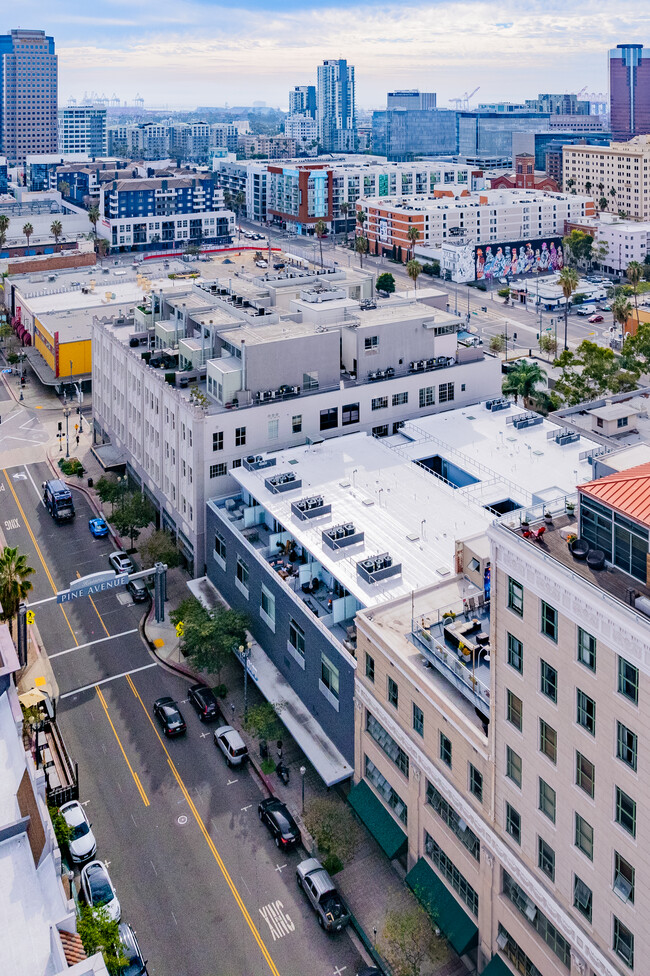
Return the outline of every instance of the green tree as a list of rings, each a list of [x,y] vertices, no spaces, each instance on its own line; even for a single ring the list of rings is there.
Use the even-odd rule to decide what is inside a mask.
[[[327,224],[321,219],[316,222],[314,226],[314,231],[318,239],[320,251],[320,261],[321,269],[323,266],[322,239],[327,235]]]
[[[362,237],[364,233],[364,226],[367,219],[367,214],[362,209],[358,209],[356,213],[356,219],[360,229]]]
[[[223,194],[224,198],[224,203],[225,209],[231,209],[232,205],[232,194],[230,190],[226,189]]]
[[[591,194],[590,193],[592,186],[592,185],[591,181],[587,180],[584,185],[585,186],[585,190],[587,194]]]
[[[184,629],[195,624],[200,626],[209,616],[208,612],[203,606],[195,597],[191,596],[183,600],[175,610],[170,611],[170,620],[175,626],[183,622]]]
[[[432,927],[432,917],[416,902],[409,905],[392,908],[386,914],[380,940],[380,950],[390,965],[393,976],[419,976],[428,960],[443,957],[448,953],[444,941],[435,937]],[[438,922],[434,916],[433,921]]]
[[[643,265],[637,261],[631,261],[628,265],[626,271],[626,276],[633,290],[634,301],[637,323],[637,325],[639,320],[638,313],[638,300],[639,284],[643,278]]]
[[[619,294],[614,300],[611,307],[614,321],[621,326],[621,331],[624,338],[625,336],[625,326],[628,320],[632,317],[633,309],[632,305],[624,294]]]
[[[417,242],[420,236],[420,232],[418,228],[414,226],[409,226],[407,233],[407,238],[410,244],[411,259],[415,258],[414,257],[414,249]]]
[[[23,225],[23,233],[27,240],[27,246],[29,249],[29,244],[30,238],[34,232],[33,225],[28,222]]]
[[[607,394],[623,392],[635,389],[643,365],[631,355],[617,356],[612,349],[603,347],[584,339],[575,352],[564,350],[554,364],[562,370],[553,390],[568,405],[575,405]],[[628,344],[627,351],[634,347]]]
[[[58,245],[59,238],[63,235],[63,229],[61,221],[55,220],[51,225],[51,232],[55,239],[55,245]]]
[[[8,229],[10,224],[10,218],[5,214],[0,214],[0,249],[4,248],[6,242]]]
[[[422,266],[419,261],[413,259],[408,262],[406,267],[407,273],[413,282],[415,291],[417,291],[417,280],[422,271]]]
[[[93,229],[95,240],[97,239],[97,224],[99,221],[101,216],[99,208],[96,206],[91,206],[88,211],[88,217],[89,221],[93,227]]]
[[[389,272],[384,272],[377,277],[376,284],[377,289],[391,294],[395,292],[395,280],[393,275]]]
[[[11,325],[7,322],[2,322],[0,325],[0,343],[1,341],[4,345],[8,339],[14,334]]]
[[[49,806],[48,810],[55,834],[57,845],[61,848],[65,848],[69,841],[73,831],[59,810],[56,806]]]
[[[169,532],[162,529],[153,531],[139,547],[140,556],[144,565],[148,567],[154,566],[156,562],[165,563],[170,569],[178,565],[180,561],[180,554],[175,541]]]
[[[349,808],[338,799],[321,795],[310,800],[305,809],[304,822],[309,832],[315,839],[320,852],[328,857],[345,862],[352,858],[360,840],[360,830]]]
[[[152,522],[154,517],[154,509],[150,501],[140,492],[120,493],[117,506],[112,513],[112,520],[121,534],[129,533],[131,548],[133,548],[135,540],[139,534],[139,529],[144,528]]]
[[[113,512],[115,504],[120,496],[121,488],[116,479],[102,475],[95,483],[95,489],[103,505],[109,501],[111,505],[111,512]]]
[[[109,248],[109,244],[107,240],[101,237],[97,243],[97,251],[101,259],[108,253]]]
[[[582,262],[587,263],[591,259],[593,240],[593,236],[579,230],[574,229],[567,235],[563,239],[563,244],[565,256],[565,264],[568,256],[578,265]]]
[[[490,351],[497,354],[503,351],[505,347],[505,335],[494,335],[490,337],[489,346]]]
[[[547,373],[536,363],[522,361],[516,363],[503,380],[502,389],[503,394],[514,394],[516,404],[520,395],[527,406],[534,396],[537,386],[546,382]]]
[[[24,601],[33,587],[29,577],[34,574],[34,569],[28,565],[27,557],[18,551],[18,547],[5,547],[0,553],[0,604],[2,608],[0,619],[8,622],[11,631],[13,619],[18,611],[20,602]]]
[[[66,181],[63,180],[58,183],[58,190],[64,198],[69,196],[70,190],[70,184]]]
[[[281,737],[283,728],[278,716],[287,704],[280,701],[275,703],[263,702],[248,709],[248,714],[244,723],[245,730],[250,734],[263,741],[276,740]]]
[[[355,239],[355,252],[359,255],[360,265],[361,269],[363,266],[363,255],[367,253],[369,248],[368,241],[364,236],[359,235]]]
[[[608,205],[608,201],[606,196],[601,196],[598,202],[599,210],[606,210]]]
[[[564,312],[564,349],[568,350],[568,318],[569,300],[578,287],[579,277],[575,269],[565,266],[559,274],[558,281],[565,299]]]
[[[339,210],[341,215],[344,220],[344,239],[347,239],[348,229],[347,217],[350,209],[350,205],[347,201],[343,201],[339,206]]]
[[[557,344],[556,339],[549,334],[545,333],[540,334],[539,344],[540,352],[546,353],[550,356],[555,356],[557,353]]]
[[[121,946],[119,936],[119,922],[111,919],[106,908],[92,908],[86,904],[82,904],[80,910],[80,914],[77,925],[77,930],[86,953],[89,957],[97,952],[102,953],[110,976],[118,976],[127,961]]]
[[[218,609],[201,624],[186,624],[183,639],[183,649],[196,669],[215,676],[219,682],[221,671],[235,648],[246,642],[246,631],[250,620],[245,613],[232,609]]]

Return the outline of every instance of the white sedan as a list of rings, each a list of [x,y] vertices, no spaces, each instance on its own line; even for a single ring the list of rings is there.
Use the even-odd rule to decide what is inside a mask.
[[[71,859],[74,863],[80,863],[87,860],[95,855],[97,847],[90,823],[82,806],[78,801],[72,801],[61,806],[60,811],[70,831],[68,842],[68,848]]]
[[[91,908],[106,908],[109,918],[114,921],[119,921],[121,917],[121,907],[105,863],[95,859],[89,863],[81,871],[81,886],[85,900]]]

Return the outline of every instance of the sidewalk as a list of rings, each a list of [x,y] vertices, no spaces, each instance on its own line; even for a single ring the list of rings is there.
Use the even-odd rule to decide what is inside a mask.
[[[374,946],[380,938],[387,912],[393,908],[412,905],[416,900],[372,836],[361,826],[362,840],[353,858],[336,876],[336,881],[356,920],[358,937],[367,946]],[[282,760],[289,767],[290,780],[287,786],[274,774],[267,776],[261,772],[258,742],[243,729],[244,697],[242,666],[234,655],[220,675],[228,690],[221,707],[226,720],[241,733],[248,747],[252,767],[268,793],[278,797],[287,805],[300,827],[304,846],[308,853],[318,855],[315,843],[304,826],[303,820],[301,767],[305,767],[304,784],[305,805],[315,796],[327,796],[343,805],[346,801],[336,789],[328,789],[293,739],[283,730]],[[145,634],[161,662],[192,680],[202,678],[209,684],[214,684],[204,675],[198,675],[191,669],[180,650],[180,642],[174,627],[169,620],[169,612],[191,594],[187,586],[188,576],[179,568],[167,572],[167,591],[166,618],[164,623],[156,624],[151,611],[144,625]],[[423,976],[466,976],[468,969],[449,946],[447,956],[423,969]],[[265,700],[253,680],[248,681],[248,707],[253,707]],[[275,743],[269,743],[270,758],[277,759]],[[376,960],[389,972],[387,965],[378,954]]]

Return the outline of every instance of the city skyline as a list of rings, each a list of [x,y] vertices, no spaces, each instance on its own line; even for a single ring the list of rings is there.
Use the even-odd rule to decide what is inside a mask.
[[[330,0],[319,6],[269,0],[249,0],[237,13],[210,0],[190,0],[182,5],[144,0],[135,7],[120,0],[99,0],[92,12],[75,0],[61,12],[39,0],[30,0],[22,6],[21,26],[37,27],[55,36],[59,58],[59,95],[61,105],[92,90],[131,104],[138,93],[149,107],[193,108],[199,105],[244,105],[263,98],[269,106],[287,108],[288,90],[295,85],[315,83],[317,65],[327,58],[347,58],[356,68],[357,103],[360,110],[385,107],[385,93],[393,88],[414,87],[437,92],[439,107],[453,107],[450,100],[480,86],[475,101],[522,100],[543,91],[608,91],[607,51],[620,42],[650,43],[650,15],[626,0],[616,5],[604,1],[582,14],[557,2],[529,4],[523,13],[513,1],[500,6],[498,14],[482,0],[461,5],[452,1],[379,8],[365,0],[346,6],[346,30],[340,33],[341,0]]]

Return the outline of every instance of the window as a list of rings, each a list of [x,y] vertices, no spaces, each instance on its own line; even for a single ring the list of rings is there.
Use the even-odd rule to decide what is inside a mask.
[[[366,716],[366,730],[369,734],[407,778],[409,774],[409,759],[407,755],[371,713],[367,711]]]
[[[521,844],[521,818],[519,813],[508,803],[506,803],[506,830],[508,834],[510,834],[517,844]]]
[[[329,693],[327,697],[331,696],[338,704],[339,694],[339,671],[325,654],[321,653],[321,690],[325,689]]]
[[[364,347],[366,351],[376,351],[379,346],[379,336],[370,336],[364,338]]]
[[[476,861],[480,861],[480,840],[455,810],[436,788],[433,784],[427,781],[426,801],[467,849]]]
[[[268,440],[278,439],[279,429],[279,420],[274,418],[268,420],[267,428]]]
[[[413,703],[413,711],[412,720],[413,728],[422,738],[424,734],[424,715],[422,709],[417,704]]]
[[[347,404],[342,406],[342,425],[344,426],[358,423],[360,418],[359,407],[359,403],[354,403],[352,404]]]
[[[316,370],[303,373],[303,390],[319,389],[319,375],[317,370]]]
[[[238,589],[248,598],[249,594],[248,589],[249,570],[247,565],[239,555],[236,564],[236,584]]]
[[[289,619],[289,643],[299,656],[304,659],[305,653],[305,637],[304,632],[298,623],[291,617]]]
[[[512,750],[510,746],[506,746],[506,776],[512,780],[521,789],[522,773],[522,762],[520,756]]]
[[[332,408],[326,409],[320,411],[320,431],[335,429],[338,425],[338,410],[337,406]]]
[[[540,837],[538,837],[538,866],[553,882],[555,875],[555,851]]]
[[[209,476],[211,479],[216,477],[225,476],[227,473],[227,463],[219,463],[217,464],[210,465],[209,470]]]
[[[624,901],[634,902],[635,870],[618,852],[615,852],[614,878],[613,885],[614,892]]]
[[[575,816],[575,846],[580,850],[591,860],[593,860],[593,844],[594,836],[593,827],[582,817],[576,811]]]
[[[483,797],[483,774],[475,768],[470,762],[469,764],[469,788],[470,792],[481,804]]]
[[[220,561],[220,565],[225,569],[226,555],[226,548],[225,539],[219,532],[215,532],[214,554],[216,559]]]
[[[212,450],[215,451],[223,450],[224,444],[224,435],[222,431],[218,432],[214,432],[212,436]]]
[[[549,605],[544,601],[541,602],[541,632],[555,642],[558,640],[558,614],[557,610]]]
[[[557,670],[541,659],[541,669],[540,690],[542,694],[549,698],[555,703],[557,703]]]
[[[616,787],[616,813],[615,818],[617,823],[621,826],[634,837],[636,836],[636,802],[632,799],[618,787]]]
[[[392,399],[392,406],[406,405],[408,402],[408,392],[401,392],[403,393],[393,394]]]
[[[266,586],[262,583],[260,614],[261,617],[274,632],[275,630],[275,597]]]
[[[235,447],[245,446],[246,442],[246,427],[236,427],[235,430]]]
[[[453,401],[455,397],[454,386],[454,383],[443,383],[438,386],[438,398],[440,403]]]
[[[592,919],[592,904],[593,900],[592,891],[577,875],[574,876],[573,897],[573,905],[590,923]]]
[[[538,808],[543,813],[554,823],[556,818],[556,793],[554,789],[541,778],[539,778],[539,791]]]
[[[579,752],[576,752],[576,785],[582,789],[592,798],[594,797],[595,785],[595,765]]]
[[[373,436],[378,437],[383,437],[388,436],[389,432],[389,427],[387,423],[383,425],[377,426],[372,428],[372,432]]]
[[[388,396],[382,396],[371,399],[371,409],[374,411],[379,409],[383,409],[388,407]]]
[[[595,672],[596,668],[596,639],[581,628],[577,627],[578,661],[590,669]]]
[[[617,428],[623,428],[628,426],[628,418],[626,417],[621,417],[617,419]]]
[[[375,677],[375,662],[373,657],[366,653],[365,656],[365,674],[368,679],[369,680],[374,683]]]
[[[428,386],[430,387],[420,388],[419,393],[419,408],[435,405],[435,386]]]
[[[522,701],[509,690],[507,691],[507,720],[513,724],[519,731],[522,731],[523,705]]]
[[[638,685],[639,673],[637,668],[629,663],[620,656],[618,659],[618,692],[625,696],[636,705],[638,702]]]
[[[388,677],[387,681],[388,691],[388,702],[396,708],[398,707],[398,685],[392,678]]]
[[[425,852],[448,882],[457,892],[463,901],[474,915],[478,918],[479,898],[477,893],[431,836],[425,830]]]
[[[613,950],[630,968],[633,968],[634,962],[634,936],[626,926],[614,915]]]
[[[390,784],[368,757],[365,755],[365,777],[375,788],[384,801],[395,814],[402,823],[406,826],[408,821],[407,806]]]
[[[617,722],[617,743],[616,756],[631,768],[636,771],[637,767],[637,735],[620,722]]]
[[[587,730],[591,735],[595,735],[595,718],[596,702],[579,689],[577,689],[577,715],[576,719],[577,723]]]
[[[450,739],[441,732],[440,731],[439,746],[440,759],[451,768],[452,764],[452,744]]]
[[[523,604],[524,592],[522,584],[515,580],[509,577],[508,580],[508,599],[507,606],[517,614],[523,617]]]
[[[302,415],[292,415],[292,433],[300,433],[302,430]]]
[[[520,673],[523,673],[523,643],[508,632],[507,637],[507,656],[508,664]]]

